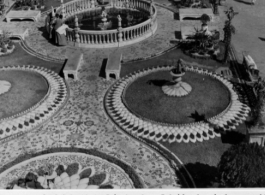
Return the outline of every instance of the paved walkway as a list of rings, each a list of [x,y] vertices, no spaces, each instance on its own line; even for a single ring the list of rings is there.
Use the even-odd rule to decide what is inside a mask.
[[[1,23],[1,27],[7,29],[14,26],[21,28],[28,28],[30,36],[25,41],[37,52],[60,59],[64,59],[67,52],[74,50],[81,50],[84,54],[84,62],[79,71],[79,75],[80,81],[69,81],[70,94],[70,98],[68,102],[62,110],[46,124],[14,140],[4,143],[0,143],[0,151],[1,155],[0,160],[1,164],[0,168],[18,157],[28,153],[34,153],[52,148],[68,147],[89,149],[93,148],[105,153],[112,155],[126,162],[135,169],[138,175],[145,181],[145,185],[149,188],[158,188],[164,186],[178,187],[179,185],[173,169],[170,166],[168,161],[148,147],[126,135],[110,123],[105,116],[103,108],[103,98],[107,90],[114,81],[107,81],[99,76],[100,69],[103,61],[113,49],[89,49],[66,47],[57,47],[48,42],[42,35],[42,31],[44,24],[44,19],[38,23],[28,22],[21,22]],[[126,60],[144,57],[164,50],[173,46],[169,41],[176,38],[174,32],[178,25],[173,18],[173,13],[163,8],[158,8],[158,15],[159,29],[155,36],[138,44],[124,48],[124,59]],[[5,178],[0,178],[0,186],[4,187],[7,182]]]
[[[31,22],[12,22],[8,24],[0,22],[1,28],[7,29],[15,26],[18,28],[29,28],[30,36],[25,40],[35,51],[44,55],[64,59],[67,50],[79,50],[83,52],[85,62],[79,70],[80,77],[80,81],[69,81],[70,93],[70,98],[64,109],[60,112],[46,124],[23,136],[5,143],[0,143],[1,163],[0,168],[22,155],[29,153],[34,153],[51,148],[63,147],[84,148],[88,149],[93,148],[116,157],[130,164],[143,179],[148,188],[157,188],[164,185],[176,187],[180,184],[176,183],[174,171],[169,165],[168,161],[163,158],[148,147],[126,135],[114,126],[106,119],[103,107],[103,98],[106,91],[114,81],[107,81],[99,76],[99,72],[103,61],[113,49],[89,49],[66,47],[57,47],[48,42],[43,35],[44,31],[44,18],[39,22],[35,23]],[[237,33],[233,40],[238,54],[247,50],[257,63],[263,74],[265,74],[265,70],[262,66],[265,57],[262,54],[265,42],[260,40],[258,37],[265,38],[262,33],[264,30],[264,14],[265,2],[261,0],[254,6],[250,6],[233,1],[229,3],[234,6],[235,9],[240,11],[240,15],[236,16],[234,24],[237,29]],[[193,24],[198,26],[199,22],[187,22],[181,24],[178,20],[174,20],[174,14],[163,8],[158,8],[158,30],[154,37],[137,44],[123,48],[123,55],[125,60],[137,59],[161,52],[175,45],[169,42],[175,39],[175,31],[180,31],[180,26]],[[222,29],[222,20],[225,15],[221,11],[221,20],[217,20],[214,25],[218,25]],[[5,179],[3,177],[0,182],[2,188],[5,183]],[[163,4],[169,5],[163,0]],[[160,0],[156,0],[159,4]]]

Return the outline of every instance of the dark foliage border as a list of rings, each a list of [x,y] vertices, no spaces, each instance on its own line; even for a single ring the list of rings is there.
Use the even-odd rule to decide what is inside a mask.
[[[1,173],[10,168],[22,162],[30,159],[36,157],[47,154],[57,153],[59,152],[63,152],[80,153],[87,154],[102,158],[103,159],[118,166],[125,171],[128,176],[129,176],[133,183],[135,188],[144,188],[144,183],[140,177],[137,174],[134,169],[125,163],[120,160],[116,158],[99,151],[95,149],[72,148],[67,148],[63,147],[61,148],[53,148],[36,153],[32,154],[26,154],[22,156],[19,156],[18,158],[11,162],[5,165],[0,169],[0,173]]]

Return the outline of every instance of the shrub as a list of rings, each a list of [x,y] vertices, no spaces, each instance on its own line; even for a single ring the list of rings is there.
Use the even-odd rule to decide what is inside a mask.
[[[79,174],[80,178],[80,179],[87,178],[90,176],[92,172],[91,168],[89,168],[84,170]]]
[[[91,177],[90,177],[88,185],[100,185],[106,178],[106,174],[104,173],[100,173],[102,174],[95,175]]]
[[[67,169],[65,171],[69,176],[69,177],[77,173],[79,169],[79,164],[77,163],[73,163],[69,165],[68,165]]]
[[[221,160],[218,165],[218,169],[221,176],[221,181],[223,186],[228,187],[265,187],[265,168],[264,164],[265,160],[265,155],[264,148],[260,146],[256,143],[242,143],[240,144],[231,146],[226,152],[222,155]]]

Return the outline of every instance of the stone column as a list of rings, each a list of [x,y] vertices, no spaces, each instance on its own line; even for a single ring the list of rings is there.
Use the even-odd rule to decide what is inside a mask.
[[[75,29],[74,27],[75,35],[75,46],[79,46],[80,42],[80,37],[78,33],[80,29],[79,27],[78,20],[77,16],[75,14]]]

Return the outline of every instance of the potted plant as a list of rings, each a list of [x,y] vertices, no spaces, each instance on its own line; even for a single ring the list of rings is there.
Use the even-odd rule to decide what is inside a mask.
[[[6,49],[5,47],[1,49],[2,54],[3,53],[7,53],[7,47]]]

